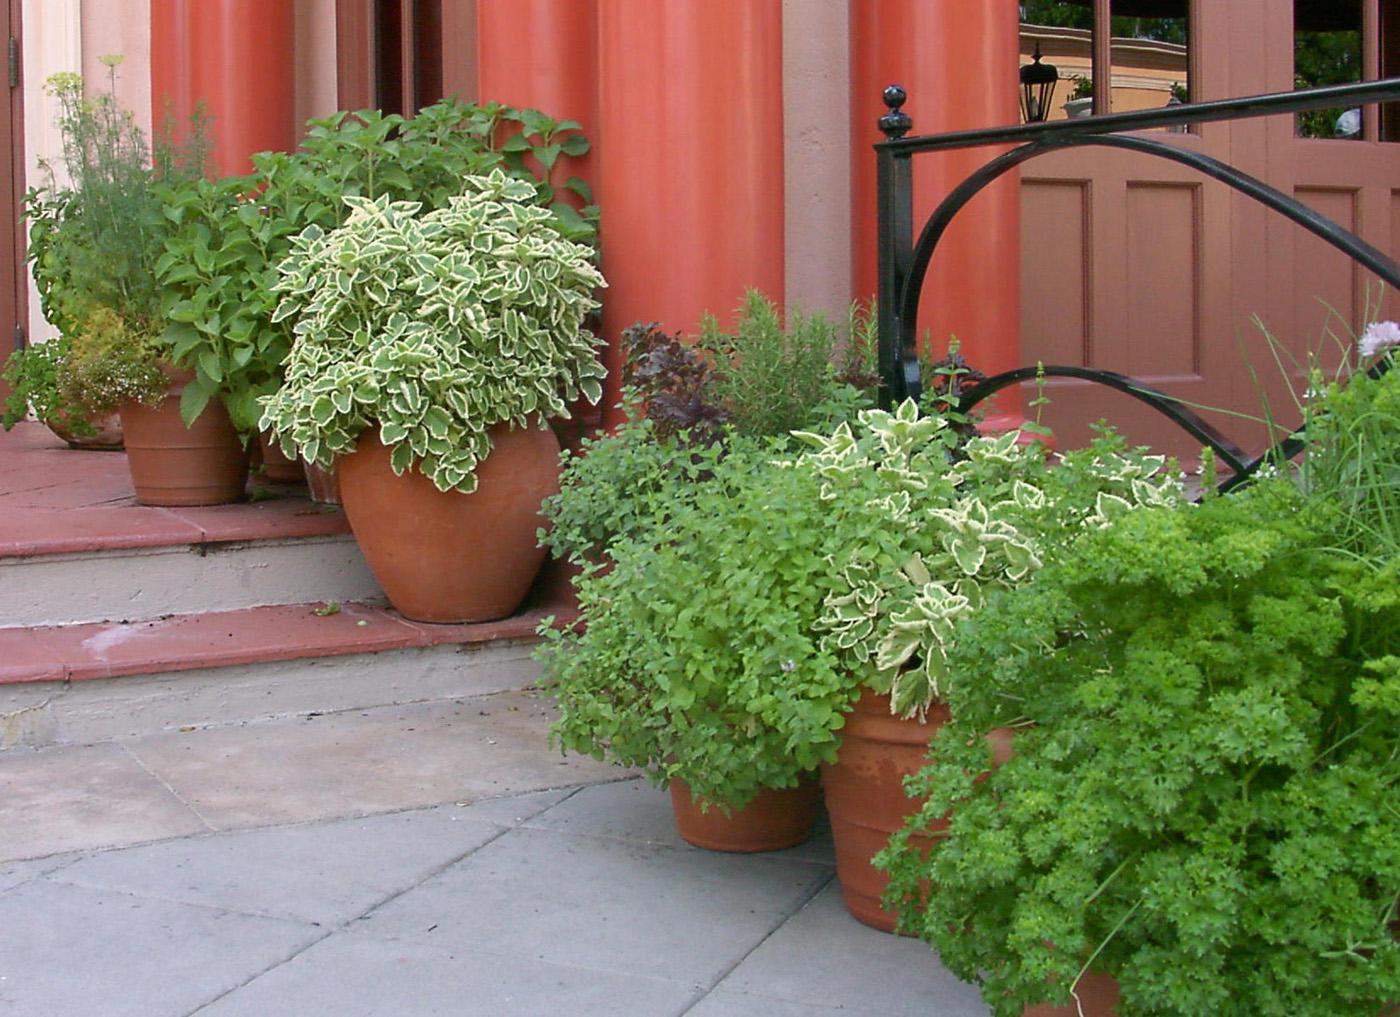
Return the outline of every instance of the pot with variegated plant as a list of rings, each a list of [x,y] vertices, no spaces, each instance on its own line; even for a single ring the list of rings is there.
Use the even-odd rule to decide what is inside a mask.
[[[1159,459],[1128,450],[1111,437],[1051,461],[1039,445],[1019,443],[1019,433],[964,439],[945,416],[919,414],[911,402],[893,412],[862,413],[857,429],[842,425],[831,436],[805,435],[813,447],[797,465],[821,478],[821,498],[831,507],[825,518],[844,550],[830,561],[837,578],[815,626],[861,688],[843,727],[837,758],[823,768],[823,784],[836,847],[838,876],[848,909],[862,922],[892,932],[897,916],[880,903],[889,880],[870,861],[920,803],[906,796],[903,780],[927,764],[929,740],[949,718],[945,695],[951,683],[977,680],[975,676],[949,674],[947,658],[960,630],[994,594],[1021,584],[1074,532],[1142,504],[1177,500],[1180,488]],[[986,765],[997,765],[1011,754],[1011,731],[1001,729],[988,738]]]
[[[566,239],[530,184],[499,171],[462,179],[462,195],[425,214],[415,202],[346,197],[351,212],[344,225],[328,232],[314,226],[301,233],[279,271],[277,321],[292,320],[294,338],[281,389],[263,400],[262,428],[274,431],[286,452],[323,466],[336,465],[345,511],[367,560],[393,605],[408,618],[434,622],[480,621],[512,614],[524,598],[543,559],[535,540],[541,500],[558,489],[559,447],[545,420],[568,415],[571,402],[600,399],[603,370],[584,318],[599,306],[593,294],[605,284],[588,246]]]

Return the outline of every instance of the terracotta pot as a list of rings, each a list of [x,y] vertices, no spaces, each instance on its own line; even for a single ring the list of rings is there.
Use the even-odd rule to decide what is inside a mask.
[[[834,839],[838,877],[847,909],[861,922],[887,932],[894,931],[896,915],[882,908],[879,901],[888,884],[888,876],[875,868],[871,860],[922,803],[905,795],[902,780],[927,765],[929,741],[949,716],[946,706],[937,704],[929,709],[926,723],[891,716],[889,696],[876,694],[864,689],[847,719],[836,764],[823,767],[823,786]]]
[[[1119,985],[1112,976],[1090,971],[1081,978],[1076,989],[1078,1001],[1061,1007],[1043,1003],[1023,1008],[1023,1017],[1116,1017],[1116,1005],[1119,999]]]
[[[303,462],[304,477],[307,484],[310,500],[317,503],[335,505],[341,505],[338,476],[334,468],[328,470],[308,462]]]
[[[262,474],[269,483],[282,484],[300,484],[305,482],[305,473],[299,460],[289,459],[282,450],[279,443],[269,434],[260,434],[259,438],[262,460]]]
[[[65,416],[46,419],[42,421],[48,429],[74,449],[93,451],[117,451],[123,449],[123,433],[120,418],[116,412],[88,417],[85,422],[96,433],[84,435],[76,433],[71,419]]]
[[[537,545],[536,531],[543,521],[539,513],[541,500],[558,491],[559,444],[547,426],[512,430],[500,424],[489,431],[494,450],[477,468],[478,487],[475,493],[441,492],[415,468],[395,477],[390,466],[390,450],[380,442],[375,427],[362,434],[355,452],[338,459],[336,467],[344,509],[369,566],[395,608],[411,620],[448,623],[493,620],[511,615],[523,601],[543,561],[545,550]]]
[[[130,401],[119,408],[128,460],[138,503],[148,506],[189,506],[229,503],[244,496],[248,471],[248,455],[221,402],[213,399],[188,430],[181,419],[179,406],[183,382],[177,374],[169,392],[154,408]]]
[[[778,850],[795,846],[807,840],[811,835],[816,816],[820,788],[815,780],[805,781],[795,788],[762,790],[746,807],[732,810],[728,815],[716,805],[703,812],[684,781],[673,779],[669,784],[678,833],[689,843],[710,850],[747,853]]]

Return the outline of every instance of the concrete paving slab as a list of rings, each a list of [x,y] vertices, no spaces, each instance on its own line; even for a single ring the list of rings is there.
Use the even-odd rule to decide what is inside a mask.
[[[582,788],[566,801],[528,821],[526,826],[575,835],[594,836],[689,850],[697,850],[682,839],[676,830],[669,791],[658,789],[641,778]],[[823,811],[819,817],[811,839],[801,845],[782,851],[764,853],[763,857],[794,858],[830,865],[835,863],[829,823]]]
[[[686,1012],[685,1017],[839,1017],[857,1014],[861,1017],[886,1017],[864,1007],[855,1010],[842,1006],[823,1006],[810,1003],[796,1003],[758,995],[732,992],[725,990],[715,990],[707,995],[691,1009]]]
[[[707,987],[743,957],[832,876],[826,868],[799,861],[673,849],[597,838],[572,837],[545,830],[521,828],[510,832],[367,917],[356,929],[371,935],[626,974],[652,976]]]
[[[717,988],[727,993],[760,995],[807,1006],[841,1007],[879,1017],[986,1017],[989,1011],[976,988],[961,982],[940,965],[935,954],[922,941],[889,935],[863,925],[850,916],[842,903],[838,886],[834,881],[733,970]]]
[[[696,994],[691,987],[670,981],[546,963],[536,959],[381,940],[357,933],[330,938],[199,1012],[198,1017],[268,1017],[273,1014],[306,1017],[596,1017],[679,1017]]]
[[[33,858],[69,851],[142,842],[206,831],[210,827],[184,802],[119,745],[97,746],[0,753],[0,861]]]
[[[82,856],[65,854],[35,860],[0,863],[0,894],[10,890],[32,879],[45,875],[73,862]]]
[[[59,882],[165,900],[324,925],[341,925],[395,894],[404,891],[501,834],[506,827],[473,816],[470,807],[428,810],[176,840],[95,855],[78,861],[50,878]]]
[[[39,879],[0,896],[0,1014],[17,1017],[185,1017],[202,1004],[225,993],[298,951],[324,933],[312,926],[60,884]]]
[[[375,813],[582,784],[615,776],[615,771],[589,759],[559,757],[545,748],[552,707],[526,693],[511,692],[469,699],[395,707],[302,720],[276,721],[244,727],[156,735],[127,743],[130,750],[216,828],[227,829]]]

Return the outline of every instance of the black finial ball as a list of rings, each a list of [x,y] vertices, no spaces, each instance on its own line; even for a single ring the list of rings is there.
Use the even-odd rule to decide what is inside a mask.
[[[901,108],[907,97],[906,91],[901,85],[893,84],[884,88],[883,99],[889,111],[879,119],[878,126],[888,139],[893,140],[900,138],[912,128],[912,120]]]

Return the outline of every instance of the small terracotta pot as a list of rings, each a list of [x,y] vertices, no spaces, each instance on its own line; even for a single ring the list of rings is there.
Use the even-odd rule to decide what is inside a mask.
[[[48,429],[73,449],[92,451],[117,451],[123,449],[123,433],[119,415],[115,412],[87,418],[85,422],[95,433],[83,435],[77,433],[70,418],[65,416],[46,419],[42,421]]]
[[[1079,1002],[1061,1006],[1046,1004],[1037,1004],[1023,1008],[1022,1017],[1116,1017],[1116,1007],[1120,994],[1119,985],[1112,976],[1090,971],[1081,978],[1075,990]]]
[[[550,428],[511,429],[502,423],[489,431],[494,450],[477,468],[478,489],[473,493],[441,492],[415,468],[395,477],[390,464],[391,450],[381,443],[375,427],[361,435],[355,452],[337,459],[336,470],[345,511],[368,564],[393,606],[409,620],[446,623],[485,621],[509,616],[521,605],[546,554],[536,541],[542,499],[558,491],[559,445]]]
[[[190,428],[186,428],[180,414],[180,399],[185,377],[172,373],[172,387],[155,408],[129,401],[120,407],[126,450],[137,501],[146,506],[194,506],[233,502],[244,496],[248,471],[248,455],[221,402],[213,399]]]
[[[780,850],[798,845],[811,837],[820,791],[816,780],[804,781],[795,788],[762,790],[746,807],[731,810],[728,815],[716,805],[704,812],[692,796],[688,784],[682,780],[671,779],[670,790],[678,832],[689,844],[716,851],[747,853]]]
[[[274,437],[265,433],[259,435],[262,463],[262,475],[269,483],[280,484],[300,484],[306,481],[305,473],[299,460],[294,460],[287,457]]]
[[[834,839],[838,877],[847,909],[861,922],[887,932],[893,932],[897,915],[880,907],[880,899],[889,884],[888,876],[875,868],[870,859],[887,845],[890,835],[903,827],[905,819],[920,808],[921,803],[904,795],[903,779],[927,765],[929,741],[949,716],[947,707],[939,703],[930,708],[926,723],[891,716],[889,696],[864,690],[847,719],[836,764],[823,767],[823,786]]]
[[[311,501],[322,504],[341,505],[338,476],[334,468],[324,469],[311,462],[302,462],[304,475]]]

